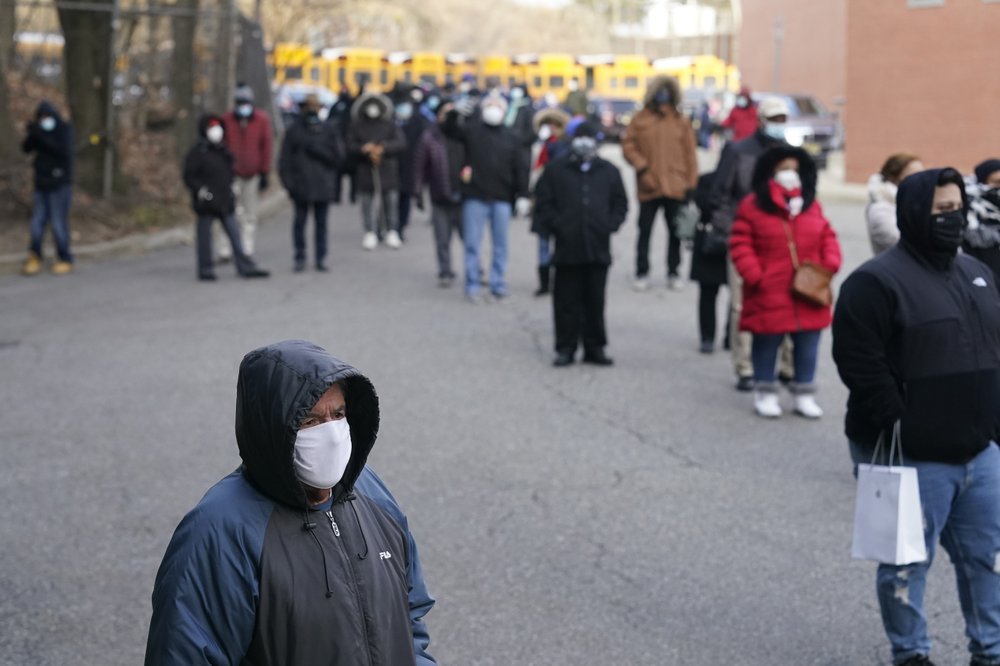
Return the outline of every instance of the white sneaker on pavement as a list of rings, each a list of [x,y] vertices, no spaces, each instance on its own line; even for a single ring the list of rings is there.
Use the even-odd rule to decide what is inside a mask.
[[[397,231],[391,230],[386,234],[385,242],[387,246],[392,249],[398,249],[401,247],[402,243],[401,239]]]
[[[647,277],[643,276],[644,277],[636,277],[633,282],[633,289],[637,292],[646,292],[649,288],[649,281]]]
[[[818,419],[822,417],[823,411],[816,402],[814,396],[809,394],[795,396],[795,403],[794,412],[808,419]]]
[[[779,418],[782,414],[782,410],[780,406],[777,393],[771,392],[758,392],[754,392],[754,410],[757,415],[766,418]]]
[[[378,238],[374,232],[366,232],[363,238],[362,247],[367,251],[372,251],[377,247],[378,243]]]
[[[667,288],[672,291],[682,291],[684,286],[682,279],[678,276],[669,276],[667,280]]]

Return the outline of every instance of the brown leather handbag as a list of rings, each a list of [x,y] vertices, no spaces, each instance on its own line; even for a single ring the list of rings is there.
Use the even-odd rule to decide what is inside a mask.
[[[795,271],[790,290],[794,297],[814,305],[828,307],[833,304],[833,293],[831,285],[833,276],[833,272],[822,266],[810,261],[800,262],[795,242],[789,222],[783,219],[783,224]]]

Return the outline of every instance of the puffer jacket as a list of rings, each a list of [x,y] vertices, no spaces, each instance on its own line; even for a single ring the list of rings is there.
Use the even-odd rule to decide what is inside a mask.
[[[309,342],[291,340],[254,350],[242,360],[237,385],[236,436],[243,465],[212,487],[176,529],[156,577],[145,666],[177,666],[195,664],[277,666],[429,666],[436,663],[426,652],[429,639],[422,618],[434,604],[424,584],[418,554],[403,514],[381,480],[365,465],[379,429],[378,398],[368,378]],[[343,479],[333,488],[331,501],[311,507],[293,469],[293,451],[298,425],[307,412],[335,381],[343,385],[353,448]]]
[[[233,157],[224,143],[214,144],[207,140],[206,133],[209,123],[213,121],[221,124],[221,117],[212,115],[203,115],[198,122],[199,140],[189,151],[185,159],[183,171],[183,181],[191,193],[192,207],[197,215],[224,216],[232,214],[235,210]],[[198,196],[201,191],[204,196]]]
[[[344,162],[344,152],[338,129],[334,124],[317,120],[312,122],[305,117],[300,117],[289,128],[283,141],[279,158],[279,174],[282,183],[292,199],[298,202],[311,203],[327,202],[335,198],[339,185],[338,173]]]
[[[886,180],[879,172],[870,177],[867,185],[869,197],[869,202],[865,211],[867,230],[873,254],[877,255],[889,249],[897,243],[900,235],[897,227],[896,214],[896,200],[897,186],[893,183]]]
[[[348,153],[357,166],[355,183],[359,192],[374,193],[375,182],[372,161],[360,151],[366,143],[379,144],[385,149],[378,169],[379,183],[382,191],[399,191],[401,187],[399,161],[406,151],[407,146],[406,139],[401,129],[397,127],[393,119],[393,108],[389,99],[383,95],[366,93],[358,97],[351,108],[351,120],[346,139]],[[381,115],[375,119],[369,118],[361,111],[369,102],[380,106]]]
[[[34,185],[36,190],[44,192],[52,191],[72,183],[73,173],[74,142],[72,125],[65,121],[50,102],[44,101],[38,105],[35,116],[35,121],[29,125],[28,134],[22,144],[22,150],[26,153],[35,153],[33,164],[34,170]],[[47,132],[41,129],[37,121],[43,116],[52,116],[56,121],[56,127],[51,131]]]
[[[694,131],[689,121],[675,107],[662,114],[653,99],[660,90],[669,89],[676,105],[681,100],[680,91],[675,80],[667,77],[657,77],[647,90],[644,108],[635,115],[625,132],[621,142],[624,157],[636,171],[638,200],[644,202],[664,197],[682,201],[688,192],[696,188],[699,174]]]
[[[816,175],[815,165],[804,150],[780,146],[765,153],[758,161],[754,174],[754,192],[741,201],[730,237],[730,255],[736,269],[744,280],[740,330],[761,334],[779,334],[800,331],[822,330],[831,324],[831,308],[810,303],[793,296],[791,290],[795,269],[784,225],[789,225],[796,245],[799,262],[812,261],[836,274],[841,264],[841,252],[836,236],[815,197]],[[792,216],[783,197],[775,196],[772,176],[775,166],[786,157],[794,157],[798,160],[802,190],[803,206],[800,215]]]

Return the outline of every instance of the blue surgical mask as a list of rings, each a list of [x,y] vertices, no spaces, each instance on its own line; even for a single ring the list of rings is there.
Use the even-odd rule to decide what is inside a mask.
[[[48,132],[53,131],[57,123],[54,117],[43,117],[39,122],[39,125],[42,130]]]
[[[413,105],[407,101],[396,106],[396,114],[397,118],[404,121],[410,119],[413,114]]]
[[[655,94],[654,101],[659,105],[669,105],[673,103],[673,96],[669,91],[665,90],[661,90]]]
[[[513,88],[510,92],[510,97],[512,101],[516,101],[524,97],[524,91],[520,88]]]
[[[785,140],[785,123],[770,122],[766,122],[763,127],[763,131],[765,135],[773,139],[783,141]]]
[[[254,108],[252,104],[241,103],[236,106],[236,115],[242,118],[248,118],[252,116]]]
[[[433,112],[437,110],[440,105],[441,101],[439,97],[431,95],[427,100],[426,103],[427,108]]]

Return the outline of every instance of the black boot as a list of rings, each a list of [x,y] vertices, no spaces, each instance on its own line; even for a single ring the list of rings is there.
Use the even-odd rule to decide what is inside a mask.
[[[537,297],[550,293],[550,283],[551,267],[548,265],[541,265],[538,267],[539,287],[533,295]]]

